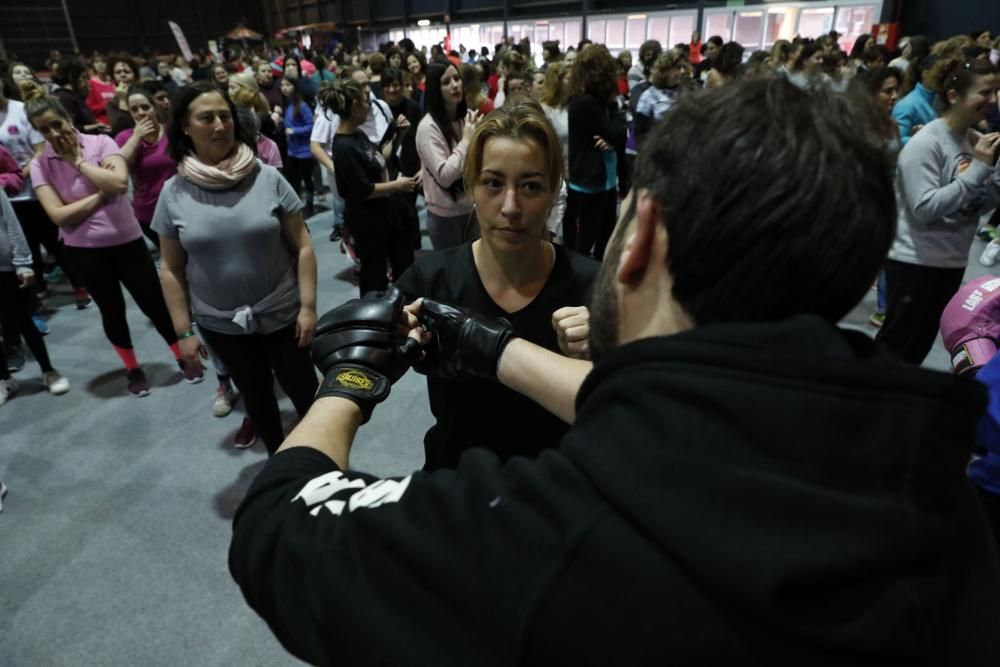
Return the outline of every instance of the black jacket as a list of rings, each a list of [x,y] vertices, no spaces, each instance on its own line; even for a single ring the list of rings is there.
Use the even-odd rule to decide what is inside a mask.
[[[613,146],[618,154],[624,150],[627,134],[627,127],[625,117],[614,100],[602,101],[594,95],[582,94],[571,98],[568,105],[568,141],[569,183],[591,190],[603,191],[607,180],[605,168],[604,152],[594,146],[594,135],[600,136]]]
[[[812,316],[769,325],[721,325],[631,344],[614,351],[591,373],[578,395],[578,418],[559,451],[545,451],[535,463],[516,458],[502,467],[482,449],[465,454],[458,469],[380,482],[358,472],[341,473],[325,456],[311,449],[293,449],[274,456],[252,486],[235,519],[229,567],[248,600],[291,653],[316,664],[457,665],[999,665],[1000,578],[997,556],[964,470],[985,399],[983,389],[971,382],[898,364],[860,333],[845,333]]]

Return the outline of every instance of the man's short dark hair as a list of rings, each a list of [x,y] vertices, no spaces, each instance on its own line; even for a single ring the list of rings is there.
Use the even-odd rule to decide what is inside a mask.
[[[649,191],[661,207],[668,238],[667,264],[673,281],[673,296],[698,325],[729,321],[772,321],[803,313],[815,313],[834,323],[848,313],[870,288],[895,235],[896,213],[891,162],[878,131],[873,105],[861,105],[822,86],[806,92],[780,77],[770,80],[747,80],[681,97],[647,138],[638,157],[633,185],[635,192]]]

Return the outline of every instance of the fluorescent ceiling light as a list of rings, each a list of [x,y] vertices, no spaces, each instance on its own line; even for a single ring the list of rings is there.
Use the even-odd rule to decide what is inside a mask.
[[[421,27],[425,27],[430,25],[430,20],[426,19],[420,19],[422,20],[418,20],[417,25]]]

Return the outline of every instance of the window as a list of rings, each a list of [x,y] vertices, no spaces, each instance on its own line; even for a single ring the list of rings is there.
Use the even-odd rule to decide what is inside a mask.
[[[703,42],[707,42],[710,37],[714,36],[718,36],[722,38],[723,42],[731,41],[732,29],[733,13],[728,12],[716,14],[705,14],[705,29],[703,32]]]
[[[641,16],[629,17],[626,24],[626,35],[625,46],[630,49],[638,49],[646,38],[646,31],[647,25],[646,16],[642,15]]]
[[[605,21],[600,19],[597,19],[588,21],[588,38],[595,43],[607,44],[605,30],[606,28]]]
[[[788,31],[786,26],[794,25],[794,10],[785,9],[769,10],[766,20],[766,25],[764,37],[764,47],[769,49],[774,43],[780,39],[789,39]]]
[[[605,43],[609,50],[614,49],[621,50],[625,44],[625,19],[611,19],[607,21],[607,35]]]
[[[863,34],[870,33],[876,17],[876,6],[872,5],[862,5],[864,6],[844,7],[838,8],[836,18],[836,29],[840,36],[840,47],[849,54],[857,38]]]
[[[582,31],[582,19],[573,19],[565,22],[565,36],[564,51],[571,46],[575,48],[581,39]]]
[[[660,41],[662,45],[666,46],[671,40],[670,33],[671,18],[667,17],[653,17],[648,20],[647,29],[647,39],[654,39]]]
[[[671,21],[669,39],[663,45],[664,49],[672,48],[675,44],[684,43],[689,44],[695,28],[696,15],[674,16]]]
[[[799,19],[798,34],[803,37],[812,38],[816,38],[829,32],[833,28],[835,8],[831,7],[823,7],[825,8],[805,9],[801,10]]]
[[[754,50],[760,49],[762,42],[763,12],[740,12],[736,14],[736,19],[733,40],[745,47],[747,57]]]

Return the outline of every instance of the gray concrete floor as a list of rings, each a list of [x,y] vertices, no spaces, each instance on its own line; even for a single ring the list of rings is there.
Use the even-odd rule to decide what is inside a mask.
[[[75,311],[66,285],[58,285],[50,302],[58,311],[48,319],[52,330],[47,340],[54,364],[73,382],[73,391],[59,398],[45,394],[33,363],[16,375],[23,388],[0,412],[0,477],[11,487],[0,520],[0,664],[10,667],[101,665],[298,665],[276,642],[262,621],[249,611],[229,576],[226,561],[232,513],[266,458],[261,444],[241,452],[231,444],[243,416],[240,408],[226,419],[213,418],[210,409],[216,384],[210,379],[196,386],[183,383],[168,349],[131,302],[129,315],[137,351],[154,388],[143,400],[127,396],[121,365],[102,334],[97,308]],[[363,428],[353,451],[352,466],[381,475],[404,474],[422,465],[422,434],[430,423],[422,377],[410,374],[402,379],[369,425]],[[349,261],[327,237],[332,217],[325,212],[310,220],[319,262],[320,312],[356,295]],[[843,324],[873,333],[866,321],[874,306],[875,292],[870,291]],[[938,343],[926,365],[947,370],[949,357]],[[287,398],[281,405],[288,424],[295,418]],[[968,276],[986,273],[974,260]],[[977,242],[972,255],[977,258],[982,244]]]

